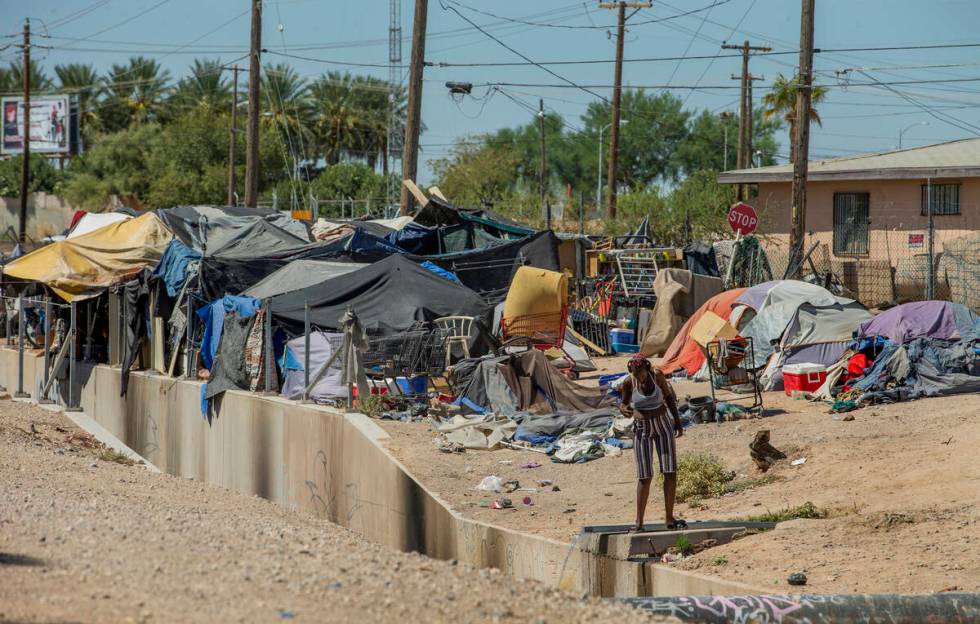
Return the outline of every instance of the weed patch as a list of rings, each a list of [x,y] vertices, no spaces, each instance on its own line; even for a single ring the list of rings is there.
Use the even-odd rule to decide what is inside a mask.
[[[726,471],[719,458],[709,453],[694,453],[681,456],[678,463],[676,501],[687,502],[695,499],[720,496],[725,493],[727,485],[735,479],[735,472]],[[657,480],[662,485],[662,474]]]
[[[99,460],[127,465],[133,465],[136,463],[126,455],[113,449],[105,449],[99,454]]]
[[[774,511],[768,511],[764,514],[746,517],[745,521],[758,522],[781,522],[796,519],[821,519],[827,517],[827,513],[817,508],[813,503],[808,501],[797,507],[789,507],[782,510]]]

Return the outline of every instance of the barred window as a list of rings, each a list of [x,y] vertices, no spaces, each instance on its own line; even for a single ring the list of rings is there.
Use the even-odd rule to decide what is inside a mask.
[[[848,254],[867,254],[869,242],[869,193],[834,193],[834,229],[833,246],[835,255]]]
[[[931,184],[932,198],[932,211],[933,215],[955,215],[960,214],[960,200],[959,196],[960,184]],[[929,197],[929,185],[924,183],[921,187],[921,214],[924,216],[928,215]]]

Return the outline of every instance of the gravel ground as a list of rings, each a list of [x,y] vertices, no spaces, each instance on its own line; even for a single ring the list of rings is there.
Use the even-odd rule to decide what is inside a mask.
[[[928,592],[954,588],[980,592],[980,466],[975,450],[980,446],[980,395],[959,395],[868,407],[847,414],[854,420],[828,414],[826,405],[793,399],[780,392],[770,392],[764,398],[768,418],[693,426],[677,442],[679,453],[711,452],[744,483],[761,477],[750,459],[748,445],[758,430],[771,429],[773,445],[790,456],[770,471],[772,482],[720,497],[706,499],[696,506],[681,504],[676,511],[689,520],[728,520],[750,517],[811,502],[831,517],[787,522],[771,531],[705,551],[674,565],[776,591],[837,592]],[[531,451],[504,450],[440,454],[431,443],[435,434],[427,424],[379,421],[390,435],[389,449],[421,481],[467,517],[571,543],[583,526],[633,522],[635,499],[635,470],[632,451],[582,464],[554,464],[545,456]],[[514,509],[495,510],[487,506],[496,496],[474,488],[489,473],[534,489],[532,506],[516,504]],[[652,489],[646,521],[663,521],[663,502],[661,489]],[[710,391],[706,383],[675,381],[678,397],[705,395]],[[625,370],[625,358],[597,359],[601,372]],[[805,588],[786,585],[787,574],[804,570],[810,579]],[[558,493],[538,484],[547,479],[561,487]],[[581,383],[595,385],[598,374],[591,374]],[[528,470],[520,467],[529,461],[543,466]],[[804,465],[791,466],[791,460],[806,457]]]
[[[371,543],[338,526],[281,508],[265,500],[194,481],[151,473],[138,466],[121,464],[61,414],[6,400],[0,402],[0,590],[0,621],[89,622],[267,622],[293,619],[310,621],[577,622],[614,619],[618,622],[650,622],[651,618],[625,605],[575,596],[534,583],[505,578],[497,569],[480,569],[389,550]]]

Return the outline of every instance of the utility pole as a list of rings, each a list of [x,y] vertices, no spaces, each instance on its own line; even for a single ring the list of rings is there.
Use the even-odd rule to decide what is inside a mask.
[[[424,63],[427,14],[427,0],[415,0],[412,44],[409,73],[409,86],[403,160],[403,178],[415,182],[417,175],[419,139],[421,120],[421,104]],[[400,212],[402,216],[412,214],[414,199],[406,187],[402,184],[400,199]]]
[[[246,166],[245,189],[245,206],[254,208],[257,204],[258,186],[259,121],[260,109],[260,75],[261,29],[261,0],[252,0],[250,55],[248,93],[248,117],[246,133]]]
[[[625,25],[627,18],[625,12],[627,8],[635,9],[634,13],[642,8],[648,8],[652,7],[652,2],[632,2],[619,1],[615,2],[600,2],[600,8],[617,9],[617,28],[616,57],[614,73],[614,82],[612,102],[612,115],[607,179],[608,193],[608,219],[614,219],[616,215],[616,199],[618,179],[617,173],[618,163],[619,137],[622,73]]]
[[[736,158],[736,169],[746,169],[751,161],[752,121],[751,81],[762,78],[754,77],[749,73],[749,58],[752,51],[767,52],[771,51],[771,47],[761,46],[752,46],[747,39],[741,45],[733,44],[723,44],[722,49],[740,50],[742,54],[742,70],[740,76],[732,77],[741,81],[740,97],[738,143]],[[736,188],[738,200],[746,200],[747,190],[744,185],[738,185]]]
[[[228,181],[227,206],[235,206],[237,203],[235,199],[236,189],[236,177],[235,166],[236,162],[237,122],[238,94],[238,79],[239,67],[235,65],[231,67],[233,74],[233,82],[231,116],[231,122],[229,148],[229,160]]]
[[[19,223],[18,236],[21,243],[26,243],[26,230],[29,178],[31,108],[30,91],[31,86],[30,79],[30,23],[28,18],[23,25],[23,62],[22,66],[23,90],[23,122],[22,143],[23,147],[22,158]]]
[[[545,134],[545,116],[543,102],[543,97],[539,101],[539,110],[538,114],[539,128],[540,161],[539,164],[539,181],[540,203],[541,209],[545,210],[546,220],[546,229],[551,229],[551,215],[550,206],[546,206],[546,157]]]
[[[795,267],[793,277],[799,273],[803,250],[803,239],[806,220],[806,189],[807,183],[809,134],[812,99],[812,69],[814,49],[814,16],[815,0],[802,0],[798,90],[796,109],[796,122],[794,142],[796,147],[792,187],[792,228],[790,236],[790,266]]]

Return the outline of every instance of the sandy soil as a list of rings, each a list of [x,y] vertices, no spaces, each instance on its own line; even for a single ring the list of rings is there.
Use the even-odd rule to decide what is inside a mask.
[[[748,445],[757,430],[770,429],[774,446],[790,456],[771,469],[775,482],[703,502],[698,508],[679,505],[680,514],[689,519],[737,519],[811,502],[829,514],[827,519],[786,521],[773,531],[714,548],[674,565],[774,589],[791,590],[784,580],[789,573],[803,570],[809,578],[808,592],[929,592],[955,587],[967,591],[980,591],[980,462],[975,451],[980,443],[980,395],[925,399],[901,404],[869,407],[852,412],[853,422],[828,414],[827,406],[793,399],[781,393],[765,394],[766,418],[691,427],[678,441],[679,453],[707,451],[717,455],[742,480],[760,477],[750,458]],[[439,453],[431,443],[434,434],[428,425],[381,421],[392,437],[390,448],[412,472],[459,511],[474,518],[571,542],[584,525],[632,522],[634,510],[634,462],[631,451],[578,465],[553,464],[546,456],[529,451],[504,450],[447,455]],[[553,480],[560,489],[510,495],[517,507],[498,511],[484,507],[495,496],[473,489],[488,473],[519,481],[523,487],[537,487],[540,480]],[[708,394],[708,384],[680,381],[674,384],[679,397]],[[653,492],[646,520],[651,523],[663,517],[662,496]],[[602,370],[624,370],[624,358],[599,360]],[[521,469],[519,465],[532,461],[544,464],[538,469]],[[532,497],[533,507],[519,503],[524,494]],[[806,457],[805,465],[791,466],[791,460]],[[595,383],[596,373],[581,383]]]
[[[368,542],[335,525],[283,509],[267,501],[185,479],[150,473],[142,468],[105,461],[101,448],[62,415],[22,403],[0,402],[0,621],[105,622],[363,621],[532,622],[616,620],[626,622],[651,621],[645,614],[624,605],[572,596],[537,584],[508,579],[496,570],[481,570],[388,550]]]

